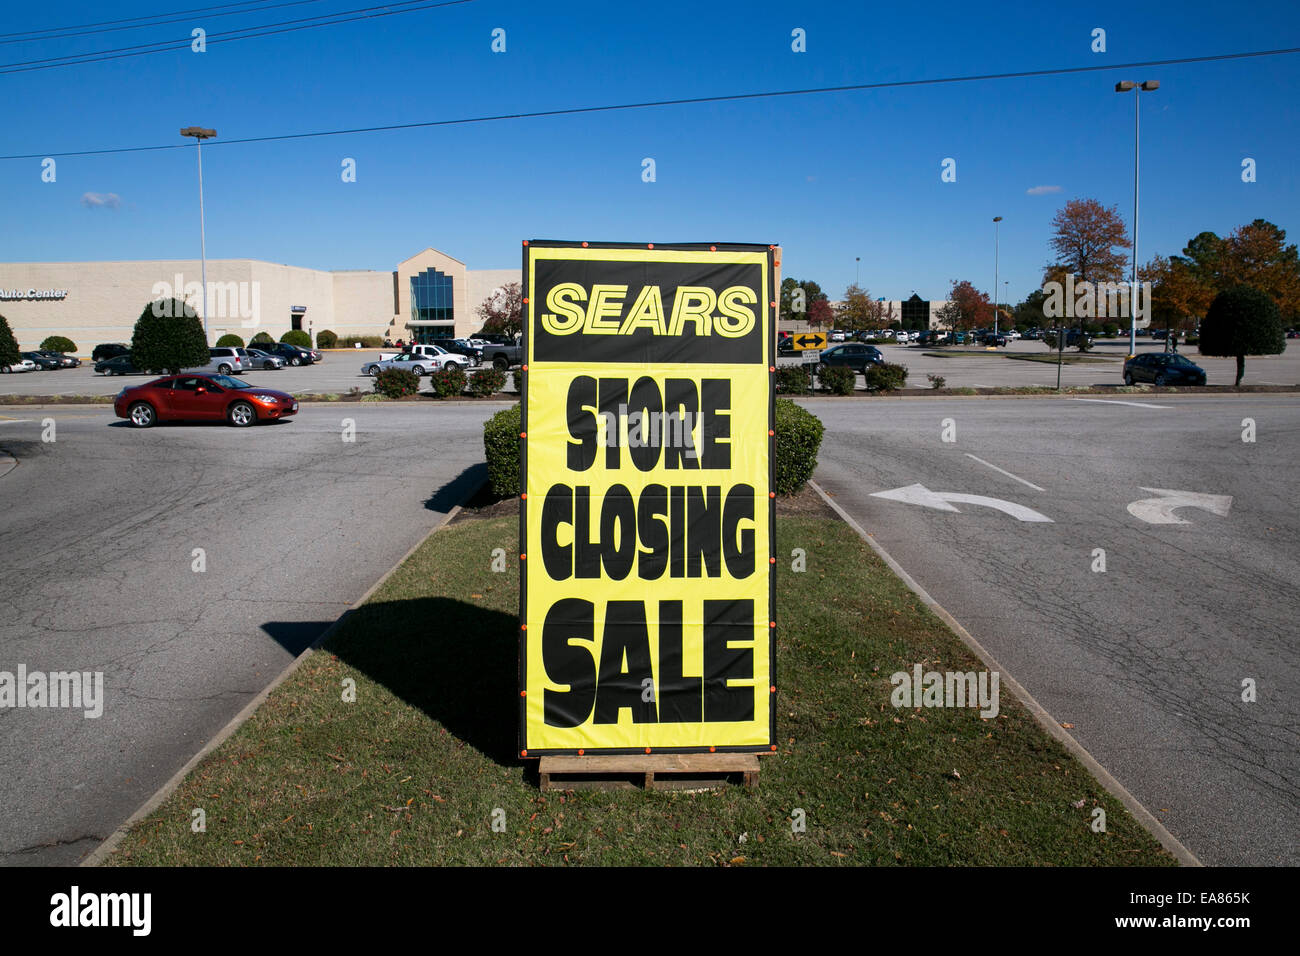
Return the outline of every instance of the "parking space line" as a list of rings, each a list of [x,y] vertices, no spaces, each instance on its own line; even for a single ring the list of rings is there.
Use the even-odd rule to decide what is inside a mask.
[[[1073,398],[1073,401],[1123,405],[1135,407],[1155,409],[1167,409],[1173,407],[1152,404],[1119,400],[1105,399]]]
[[[1037,491],[1043,492],[1045,489],[1013,474],[970,453],[966,453],[967,457],[996,471],[1003,475],[1023,484]]]

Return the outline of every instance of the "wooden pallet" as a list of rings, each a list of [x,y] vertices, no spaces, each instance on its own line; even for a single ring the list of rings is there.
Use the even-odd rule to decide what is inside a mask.
[[[758,755],[739,753],[560,756],[541,756],[539,767],[540,790],[596,790],[635,789],[639,785],[647,789],[665,790],[721,787],[736,777],[746,787],[757,786],[759,769]]]

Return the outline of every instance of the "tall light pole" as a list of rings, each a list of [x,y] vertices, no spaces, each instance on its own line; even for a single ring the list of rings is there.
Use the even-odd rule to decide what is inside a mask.
[[[209,339],[208,318],[208,301],[206,291],[206,252],[201,155],[201,143],[203,139],[214,138],[217,134],[215,130],[192,126],[180,129],[180,136],[195,138],[198,161],[199,194],[200,204],[201,256],[202,302],[203,321],[205,340]]]
[[[1131,90],[1136,91],[1135,100],[1135,143],[1134,166],[1134,201],[1132,253],[1132,266],[1130,288],[1130,358],[1136,353],[1136,317],[1138,285],[1136,272],[1138,257],[1138,203],[1139,195],[1140,91],[1152,92],[1159,89],[1159,81],[1144,81],[1140,83],[1122,81],[1115,84],[1115,93],[1125,93]]]
[[[855,286],[860,284],[860,257],[855,257]]]
[[[1002,216],[997,216],[992,220],[995,224],[995,280],[993,287],[994,335],[998,334],[998,327],[997,294],[996,289],[998,282],[999,248],[999,234],[1000,226],[998,225],[1002,220]]]

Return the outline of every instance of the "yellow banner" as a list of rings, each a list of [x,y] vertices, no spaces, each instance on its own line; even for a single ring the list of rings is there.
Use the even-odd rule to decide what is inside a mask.
[[[530,756],[558,753],[768,749],[772,742],[772,514],[772,249],[752,246],[659,248],[532,243],[526,249],[523,548],[521,603],[521,751]]]

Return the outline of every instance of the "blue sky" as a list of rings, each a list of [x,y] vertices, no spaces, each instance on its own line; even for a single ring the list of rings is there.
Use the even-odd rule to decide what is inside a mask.
[[[1194,234],[1269,218],[1300,240],[1300,130],[1295,103],[1300,55],[598,113],[241,145],[216,145],[238,138],[698,96],[1099,65],[1300,46],[1300,8],[1291,0],[1240,5],[1200,2],[1074,5],[1041,4],[531,3],[486,0],[298,32],[51,70],[5,74],[3,64],[167,39],[362,7],[371,0],[329,0],[218,18],[197,14],[170,25],[53,41],[0,44],[0,156],[177,143],[182,125],[215,127],[220,139],[203,148],[209,258],[248,257],[317,268],[385,269],[431,245],[479,269],[518,267],[521,238],[778,242],[785,248],[784,275],[815,279],[836,299],[856,275],[875,296],[942,298],[954,278],[988,289],[994,276],[994,215],[1001,215],[1000,274],[1015,302],[1040,284],[1053,215],[1070,198],[1096,198],[1131,219],[1134,94],[1114,94],[1117,79],[1160,80],[1160,91],[1142,95],[1141,259],[1178,252]],[[42,183],[40,158],[0,160],[0,262],[183,258],[198,256],[196,163],[189,149],[58,158],[56,183]],[[57,0],[0,7],[0,35],[209,6],[220,0]],[[940,182],[943,159],[956,159],[956,183]],[[1257,161],[1257,182],[1240,181],[1245,156]],[[1091,52],[1092,29],[1106,30],[1106,53]],[[491,32],[506,30],[506,53],[491,52]],[[794,28],[806,31],[806,54],[790,50]],[[343,159],[356,160],[356,183],[340,180]],[[641,181],[645,157],[655,160],[656,182]],[[88,206],[86,194],[118,198]]]

